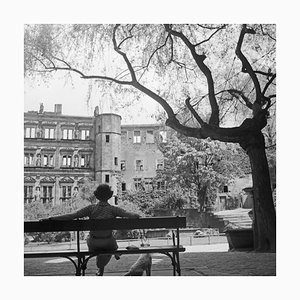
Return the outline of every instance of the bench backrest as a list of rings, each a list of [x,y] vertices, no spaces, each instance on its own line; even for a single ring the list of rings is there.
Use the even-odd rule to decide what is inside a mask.
[[[35,232],[45,232],[68,231],[79,231],[100,230],[113,229],[111,230],[124,229],[141,229],[164,228],[182,228],[186,227],[186,217],[156,217],[146,218],[132,219],[122,218],[99,220],[79,220],[57,221],[32,221],[24,222],[24,233]]]

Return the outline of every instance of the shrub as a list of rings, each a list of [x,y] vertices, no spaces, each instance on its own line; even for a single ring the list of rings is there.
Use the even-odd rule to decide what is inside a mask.
[[[54,236],[54,241],[57,242],[67,242],[71,240],[71,233],[68,231],[64,232],[60,232]]]

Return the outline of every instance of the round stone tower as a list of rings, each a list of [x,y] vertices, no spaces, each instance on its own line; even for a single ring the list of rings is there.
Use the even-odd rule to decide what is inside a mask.
[[[120,168],[121,146],[121,116],[111,113],[102,113],[104,114],[95,115],[95,176],[95,180],[99,183],[105,183],[109,185],[114,192],[113,197],[109,201],[110,204],[115,205],[117,204],[117,197],[120,192],[120,177],[121,173]]]

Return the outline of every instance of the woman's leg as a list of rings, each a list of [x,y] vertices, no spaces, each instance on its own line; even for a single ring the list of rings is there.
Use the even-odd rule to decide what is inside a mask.
[[[119,247],[118,246],[115,239],[113,237],[108,239],[94,239],[89,236],[87,239],[87,243],[89,250],[89,251],[106,250],[115,250]],[[98,269],[97,275],[99,276],[103,276],[105,266],[108,264],[112,256],[110,255],[100,255],[96,256],[96,264],[99,270]]]
[[[112,256],[110,255],[98,255],[96,258],[96,264],[99,270],[97,274],[99,276],[103,276],[105,266],[108,264]]]

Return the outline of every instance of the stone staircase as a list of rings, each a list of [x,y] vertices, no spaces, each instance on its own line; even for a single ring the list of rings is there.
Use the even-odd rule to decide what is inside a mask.
[[[232,225],[232,228],[237,228],[250,229],[252,226],[252,221],[248,214],[248,212],[252,209],[237,208],[239,209],[220,211],[216,212],[212,212],[211,219],[211,227],[219,228],[219,232],[224,232],[225,226],[228,224]]]

